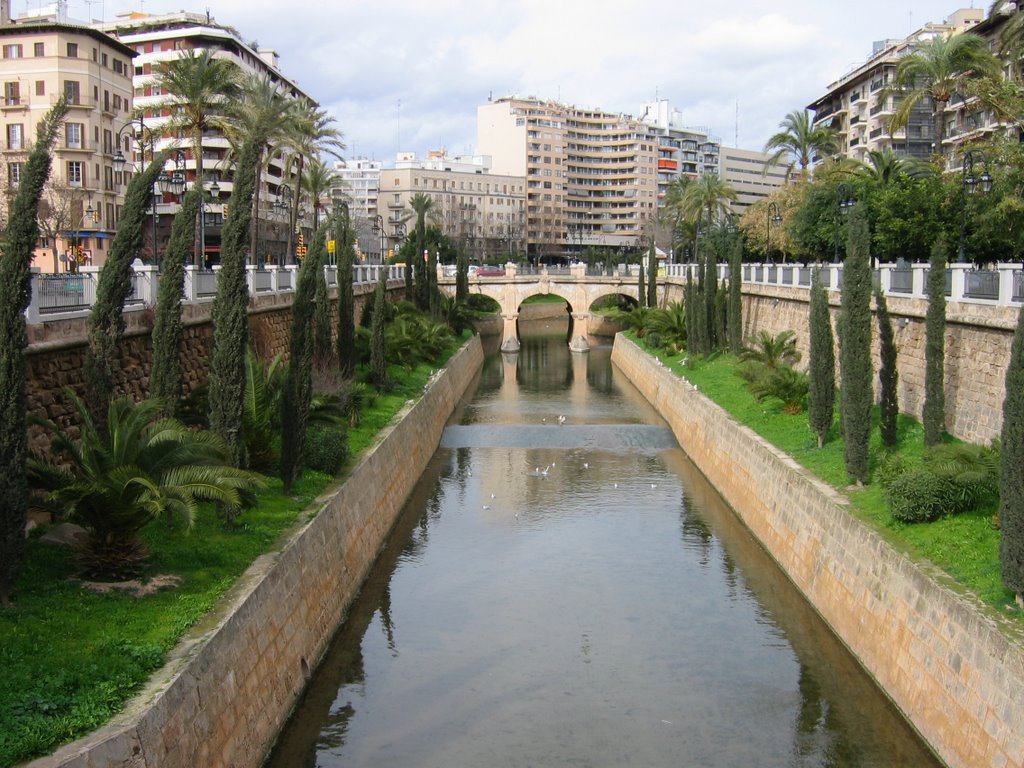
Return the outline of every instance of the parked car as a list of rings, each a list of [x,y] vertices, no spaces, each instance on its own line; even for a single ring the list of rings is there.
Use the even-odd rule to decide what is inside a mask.
[[[498,277],[505,276],[505,270],[503,267],[488,265],[482,265],[476,269],[475,273],[477,277]]]

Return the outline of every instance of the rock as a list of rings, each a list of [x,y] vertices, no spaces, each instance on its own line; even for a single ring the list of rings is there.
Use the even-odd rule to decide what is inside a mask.
[[[82,527],[72,523],[61,523],[50,530],[40,537],[40,542],[75,547],[85,541],[88,537],[87,531]]]

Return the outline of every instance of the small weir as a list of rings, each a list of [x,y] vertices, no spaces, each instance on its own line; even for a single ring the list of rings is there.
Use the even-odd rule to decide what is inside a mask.
[[[935,759],[682,453],[664,422],[611,366],[608,348],[595,347],[588,355],[568,352],[563,328],[535,336],[524,327],[520,354],[490,357],[477,390],[455,416],[365,586],[268,761],[270,768],[327,766],[445,767],[468,766],[794,766],[939,768]]]

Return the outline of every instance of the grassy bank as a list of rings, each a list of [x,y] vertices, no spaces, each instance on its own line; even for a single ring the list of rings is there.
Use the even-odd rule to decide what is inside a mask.
[[[115,592],[99,594],[74,580],[75,564],[69,547],[42,543],[38,534],[31,538],[15,608],[0,612],[0,767],[5,768],[46,753],[107,723],[142,686],[184,634],[197,623],[258,556],[275,548],[310,503],[338,479],[309,470],[286,496],[277,478],[267,478],[267,487],[259,493],[259,506],[242,514],[236,529],[227,530],[212,508],[203,506],[191,531],[171,528],[156,520],[143,532],[152,556],[143,581],[169,575],[181,581],[175,586],[141,597]],[[455,340],[438,360],[409,369],[393,367],[388,370],[394,385],[388,392],[369,397],[361,407],[359,423],[348,431],[351,466],[408,400],[420,397],[431,373],[461,345],[465,337]]]
[[[820,450],[807,422],[807,414],[785,414],[779,405],[757,401],[736,373],[737,361],[732,355],[722,354],[706,360],[666,355],[663,351],[647,348],[648,352],[662,360],[666,367],[697,385],[700,391],[744,424],[849,498],[853,513],[876,530],[887,540],[916,559],[929,561],[951,577],[953,587],[968,590],[1001,614],[1011,616],[1024,625],[1024,616],[1012,609],[1013,595],[1003,587],[1000,576],[999,553],[999,534],[992,522],[998,505],[992,503],[978,510],[925,523],[905,524],[892,519],[881,487],[877,481],[858,489],[849,486],[837,420],[824,447]],[[911,417],[901,415],[899,419],[899,444],[894,451],[916,465],[923,457],[923,427]],[[878,407],[874,411],[870,450],[872,473],[877,470],[884,453],[878,430]]]

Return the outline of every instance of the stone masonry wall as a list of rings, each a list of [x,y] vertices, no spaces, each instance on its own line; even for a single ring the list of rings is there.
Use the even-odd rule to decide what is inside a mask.
[[[290,538],[281,551],[263,556],[252,565],[212,614],[180,643],[171,660],[122,716],[96,733],[30,764],[30,768],[256,768],[261,765],[376,557],[410,493],[439,442],[446,422],[482,365],[483,352],[476,335],[435,377],[423,398],[400,414],[339,489],[319,500],[320,511]]]
[[[1005,394],[1005,370],[1009,357],[1018,309],[951,302],[947,307],[945,382],[947,432],[965,440],[986,444],[1000,434],[1002,421],[1002,405]],[[887,300],[898,349],[898,397],[900,411],[921,418],[924,398],[925,301],[889,296]],[[798,348],[802,354],[802,365],[806,367],[809,347],[809,303],[806,289],[744,284],[743,313],[744,339],[764,329],[775,335],[785,330],[796,330]],[[879,361],[877,322],[873,322],[873,361],[877,396]],[[839,317],[839,295],[830,291],[830,297],[834,331]],[[682,300],[682,284],[667,284],[669,301]]]
[[[953,592],[944,576],[906,558],[847,511],[845,498],[747,429],[673,373],[655,363],[634,344],[619,335],[613,350],[613,360],[668,422],[684,450],[727,501],[779,565],[934,750],[952,768],[1024,766],[1024,633],[982,606],[974,597]]]
[[[62,388],[67,387],[84,397],[83,368],[87,345],[87,317],[30,326],[30,345],[26,353],[28,410],[31,414],[52,420],[62,427],[70,426],[74,417],[72,406],[63,395]],[[151,334],[153,315],[151,310],[125,312],[126,331],[119,348],[118,364],[115,370],[115,389],[118,395],[140,400],[148,396],[152,357]],[[260,357],[268,360],[280,352],[287,358],[291,324],[291,293],[272,297],[257,297],[249,302],[250,342]],[[206,384],[212,343],[211,303],[184,306],[184,338],[181,360],[186,394]],[[358,324],[364,303],[372,297],[373,286],[356,286],[354,318]],[[34,428],[30,432],[30,447],[41,451],[45,446],[41,431]],[[331,295],[331,327],[336,327],[337,309],[336,296]]]

